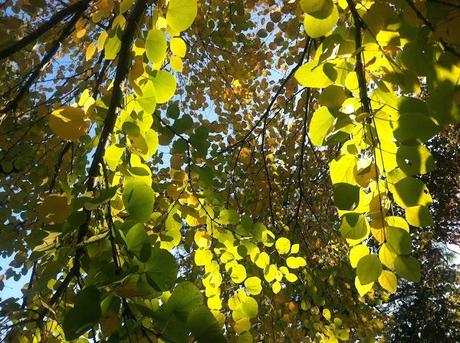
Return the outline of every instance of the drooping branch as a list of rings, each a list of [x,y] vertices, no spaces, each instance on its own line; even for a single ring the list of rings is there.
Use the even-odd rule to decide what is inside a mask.
[[[47,22],[43,23],[31,33],[17,41],[7,46],[0,50],[0,61],[19,51],[23,48],[37,40],[37,39],[60,23],[63,19],[72,14],[77,13],[87,8],[91,0],[81,0],[65,8],[51,16],[51,17]]]
[[[1,113],[5,114],[10,111],[14,111],[17,107],[22,98],[28,93],[30,87],[36,80],[39,76],[43,68],[53,57],[57,52],[63,41],[71,34],[73,30],[75,25],[82,15],[88,6],[88,4],[84,5],[86,6],[81,6],[74,15],[71,20],[67,23],[65,27],[59,36],[52,44],[50,48],[44,56],[38,65],[33,68],[31,73],[16,95],[0,112]],[[0,116],[0,124],[4,117],[4,116]]]
[[[103,128],[100,137],[96,150],[93,156],[93,160],[89,170],[88,177],[89,177],[87,187],[89,191],[93,191],[94,182],[94,178],[99,174],[98,169],[103,157],[108,140],[113,131],[117,117],[117,113],[116,111],[120,104],[122,99],[122,91],[121,84],[125,79],[129,70],[131,46],[133,42],[136,31],[138,28],[138,24],[147,6],[147,0],[138,0],[136,3],[128,20],[126,28],[122,35],[120,51],[118,58],[117,68],[114,80],[111,98],[105,119],[103,124]]]
[[[86,184],[86,188],[88,192],[94,191],[95,179],[99,174],[99,167],[103,159],[106,145],[115,125],[117,114],[117,108],[121,102],[122,96],[121,84],[125,79],[129,70],[130,60],[131,46],[137,31],[139,23],[147,6],[147,0],[138,0],[127,20],[127,25],[121,39],[121,45],[110,103],[104,123],[98,145],[94,154],[92,162],[88,172],[88,180]],[[73,266],[48,303],[52,307],[60,298],[67,288],[73,277],[79,275],[80,263],[80,259],[84,252],[83,246],[76,249]],[[89,224],[91,217],[91,210],[84,209],[85,219],[84,223],[79,227],[76,246],[82,242],[89,229]],[[42,314],[45,315],[47,311]]]

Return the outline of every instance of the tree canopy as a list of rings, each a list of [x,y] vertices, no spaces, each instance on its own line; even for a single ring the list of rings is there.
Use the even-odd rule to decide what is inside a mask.
[[[0,287],[9,279],[26,280],[20,298],[0,299],[0,337],[12,342],[273,342],[301,342],[376,341],[398,320],[390,339],[415,336],[397,331],[416,318],[411,311],[393,317],[393,323],[379,308],[390,300],[413,296],[410,289],[417,288],[416,308],[435,296],[452,296],[442,306],[447,312],[459,300],[456,270],[443,261],[445,254],[430,254],[438,243],[458,243],[459,146],[458,127],[460,120],[460,3],[456,0],[157,0],[48,0],[25,1],[5,0],[0,3],[0,220],[0,253],[13,260],[1,270]],[[456,322],[454,311],[444,317]],[[443,289],[439,278],[447,270]]]

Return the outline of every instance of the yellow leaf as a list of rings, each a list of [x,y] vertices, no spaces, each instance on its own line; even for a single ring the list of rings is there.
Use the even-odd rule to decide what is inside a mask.
[[[260,278],[253,276],[255,277],[250,277],[245,280],[244,284],[249,294],[254,295],[258,295],[262,291],[262,287]]]
[[[187,49],[186,45],[183,39],[179,37],[175,37],[171,39],[170,44],[170,48],[172,53],[177,56],[182,58],[185,57]]]
[[[235,264],[231,269],[231,273],[230,275],[233,282],[237,284],[241,283],[246,279],[247,273],[246,275],[246,270],[244,266],[240,264]]]
[[[166,17],[167,23],[174,31],[179,32],[183,31],[190,27],[194,20],[197,14],[197,0],[170,0]]]
[[[385,289],[391,293],[395,293],[397,289],[397,279],[396,275],[392,272],[384,269],[378,279],[380,285]]]
[[[110,170],[114,171],[117,167],[124,151],[125,150],[114,145],[111,145],[106,149],[104,158]]]
[[[199,248],[201,249],[196,250],[194,260],[196,265],[198,266],[202,266],[206,265],[211,262],[212,258],[212,253],[208,250],[203,248]]]
[[[286,263],[289,268],[294,269],[295,269],[306,266],[306,260],[302,257],[295,257],[291,256],[286,259]]]
[[[195,235],[194,236],[194,240],[198,247],[201,248],[209,248],[211,245],[211,236],[205,231],[196,231]]]
[[[290,240],[284,237],[282,237],[278,239],[275,244],[275,248],[276,248],[279,254],[285,254],[289,253],[291,245]]]
[[[355,269],[360,259],[364,256],[369,255],[370,251],[368,247],[364,245],[356,245],[351,249],[350,254],[350,258],[351,266]]]
[[[257,256],[255,260],[255,264],[260,268],[263,269],[270,263],[270,259],[269,255],[265,252],[262,252]]]
[[[358,291],[359,295],[362,297],[372,289],[374,282],[364,285],[360,282],[357,276],[355,278],[355,286]]]
[[[275,281],[273,285],[272,286],[272,290],[274,294],[278,294],[281,290],[281,283],[279,281]]]
[[[63,139],[70,140],[77,140],[81,137],[85,135],[89,127],[90,122],[86,117],[85,113],[82,109],[69,106],[63,106],[58,109],[52,112],[49,118],[49,125],[52,131],[58,136]]]
[[[169,58],[171,67],[175,72],[181,73],[183,70],[183,65],[182,60],[180,57],[176,56],[172,56]]]

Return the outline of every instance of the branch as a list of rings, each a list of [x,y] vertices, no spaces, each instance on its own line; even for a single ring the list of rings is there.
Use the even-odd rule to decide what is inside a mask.
[[[4,59],[17,52],[29,44],[37,40],[41,36],[53,28],[59,23],[66,17],[74,13],[78,12],[87,8],[90,0],[81,0],[65,8],[51,16],[51,17],[47,22],[43,23],[36,29],[28,35],[17,41],[11,44],[0,50],[0,61]]]
[[[88,4],[84,5],[86,6],[81,6],[71,19],[67,24],[57,39],[53,43],[51,47],[42,59],[40,63],[35,67],[27,80],[13,100],[10,101],[0,112],[5,114],[10,111],[14,111],[17,107],[20,101],[24,95],[28,92],[30,87],[35,81],[39,76],[43,67],[51,60],[58,50],[61,44],[72,32],[75,25],[82,15],[88,6]],[[4,119],[5,115],[0,117],[0,123]]]
[[[219,155],[231,150],[237,146],[245,142],[246,140],[264,119],[270,112],[277,98],[281,93],[287,83],[292,77],[297,70],[302,64],[306,54],[307,48],[311,41],[309,37],[306,40],[304,50],[302,54],[298,64],[292,69],[288,75],[282,82],[280,86],[275,94],[271,100],[269,105],[261,118],[259,118],[252,128],[248,131],[242,139],[235,143],[227,147],[219,152]]]

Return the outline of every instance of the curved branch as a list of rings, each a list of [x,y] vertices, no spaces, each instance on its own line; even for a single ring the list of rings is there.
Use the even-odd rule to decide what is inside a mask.
[[[78,12],[87,8],[90,0],[81,0],[65,8],[51,16],[51,17],[47,22],[43,23],[31,33],[19,40],[11,44],[0,50],[0,61],[19,51],[26,46],[31,43],[35,41],[44,34],[53,28],[58,24],[66,17],[74,13]]]

